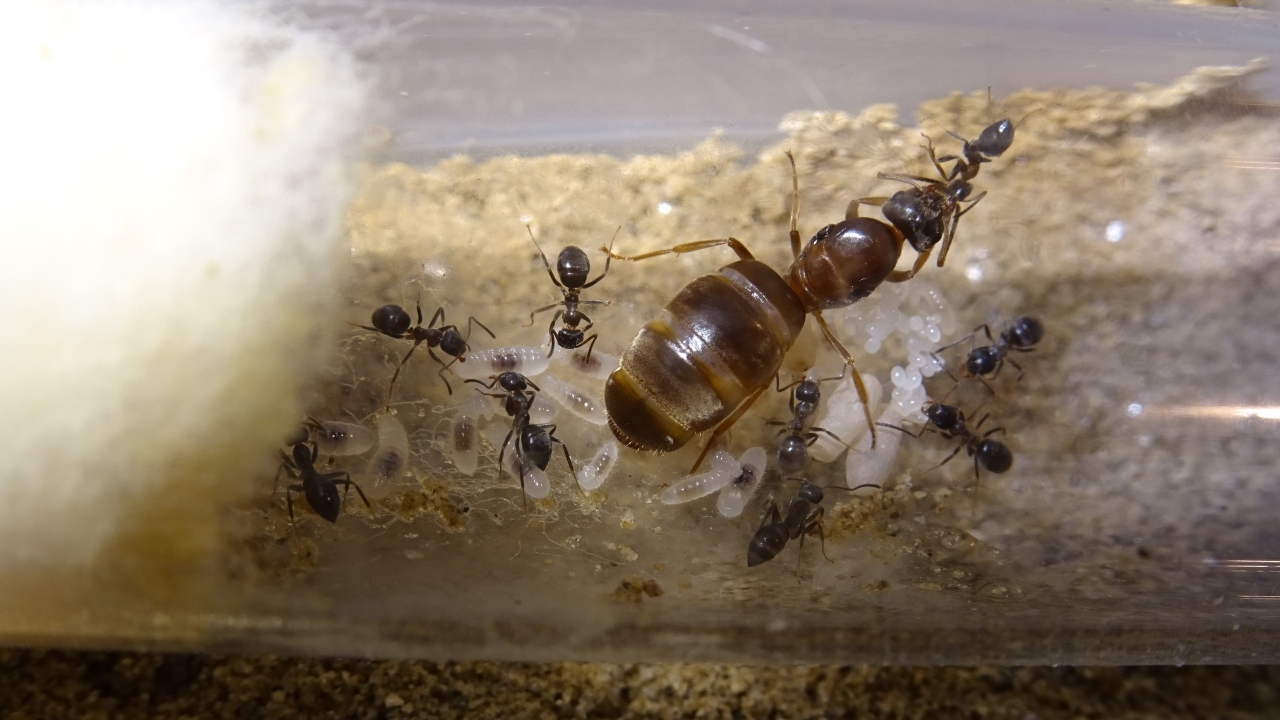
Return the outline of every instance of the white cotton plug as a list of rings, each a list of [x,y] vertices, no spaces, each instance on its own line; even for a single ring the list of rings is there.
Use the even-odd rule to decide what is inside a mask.
[[[111,557],[129,556],[129,567],[183,568],[215,543],[220,504],[244,494],[298,420],[298,391],[338,323],[331,311],[343,212],[353,189],[351,168],[364,112],[364,86],[348,54],[307,33],[274,24],[249,7],[216,2],[7,2],[0,9],[0,238],[5,252],[0,270],[0,408],[8,420],[0,447],[0,585],[10,569],[77,568]]]

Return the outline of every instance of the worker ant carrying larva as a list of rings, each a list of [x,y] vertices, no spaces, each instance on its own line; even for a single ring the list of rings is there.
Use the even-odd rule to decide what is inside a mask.
[[[426,343],[430,355],[441,367],[439,374],[450,396],[453,390],[444,374],[455,362],[464,362],[469,347],[468,342],[473,324],[479,326],[494,339],[494,333],[482,323],[473,317],[468,317],[468,331],[464,337],[455,324],[436,326],[437,322],[445,322],[445,312],[443,306],[438,309],[428,325],[424,326],[421,305],[419,300],[416,304],[417,324],[411,326],[412,320],[407,311],[395,304],[384,305],[372,313],[372,327],[358,324],[358,327],[380,333],[393,338],[412,340],[414,345],[401,360],[389,384],[386,407],[390,405],[394,385],[403,367],[421,344]],[[435,347],[439,347],[446,354],[454,358],[447,364],[433,351]]]
[[[1030,316],[1017,317],[998,337],[993,338],[989,325],[983,324],[967,336],[955,342],[938,349],[933,353],[935,358],[944,351],[966,341],[970,341],[970,350],[965,361],[965,373],[970,377],[976,377],[989,391],[994,392],[983,377],[990,375],[993,380],[998,375],[1006,361],[1019,371],[1018,380],[1022,378],[1024,372],[1022,367],[1008,356],[1010,352],[1033,352],[1036,344],[1044,337],[1044,325],[1037,319]],[[992,345],[974,347],[974,339],[979,331],[983,332]]]
[[[919,255],[908,275],[913,276],[923,268],[935,245],[942,243],[937,265],[944,265],[960,218],[970,210],[986,195],[985,191],[970,199],[973,188],[971,182],[978,173],[982,164],[1002,155],[1013,143],[1015,125],[1007,118],[990,125],[980,133],[977,140],[971,142],[952,132],[947,132],[963,143],[962,155],[936,156],[932,141],[927,135],[925,148],[932,163],[940,175],[940,179],[909,175],[878,173],[879,178],[907,183],[913,187],[895,193],[890,197],[860,197],[855,203],[881,206],[881,212],[906,238]],[[944,169],[941,163],[955,161],[950,171]]]
[[[499,385],[503,392],[497,393],[479,391],[482,395],[503,399],[505,412],[512,418],[512,425],[502,443],[498,461],[500,477],[506,449],[514,434],[516,440],[514,454],[522,491],[522,504],[526,502],[525,474],[529,464],[543,472],[548,467],[555,443],[560,444],[574,479],[578,483],[577,474],[567,448],[562,441],[555,437],[556,426],[552,424],[531,424],[530,419],[530,409],[540,388],[523,375],[513,372],[505,372],[492,377],[488,385],[477,379],[469,379],[464,382],[477,384],[486,389]]]
[[[533,234],[530,225],[525,225],[530,237],[534,243],[553,283],[562,291],[563,297],[561,301],[530,312],[530,325],[536,314],[564,306],[557,310],[548,327],[551,346],[547,357],[552,355],[557,345],[567,350],[572,350],[587,345],[586,363],[590,362],[592,352],[598,333],[585,338],[585,334],[593,325],[593,321],[579,309],[579,305],[608,305],[611,301],[589,300],[580,300],[580,292],[597,284],[608,274],[612,255],[607,255],[605,270],[596,279],[588,281],[590,261],[585,251],[576,246],[565,246],[559,254],[554,274],[545,254]],[[558,320],[562,320],[562,326],[558,331],[555,326]],[[578,328],[584,320],[587,326]],[[620,225],[614,236],[614,241],[620,229]],[[609,246],[610,252],[613,245],[612,239]]]
[[[794,415],[791,421],[766,421],[771,425],[786,425],[777,435],[785,435],[776,453],[778,471],[784,476],[792,476],[804,469],[809,457],[808,448],[818,440],[820,432],[843,444],[839,437],[824,428],[814,427],[805,430],[805,424],[816,411],[821,395],[819,385],[823,382],[844,379],[843,367],[840,375],[816,380],[806,378],[792,383],[784,387],[780,385],[780,380],[774,380],[778,393],[794,388],[789,399],[789,411]]]
[[[348,494],[351,487],[355,487],[366,506],[371,507],[360,486],[351,480],[348,471],[321,473],[314,466],[319,454],[317,446],[301,442],[292,442],[292,457],[281,451],[282,463],[276,474],[277,485],[281,471],[296,479],[301,479],[301,484],[291,485],[285,489],[291,525],[295,522],[291,493],[302,492],[308,503],[320,516],[331,523],[335,523],[340,512],[342,502],[337,491],[337,485],[344,485]]]
[[[880,424],[919,439],[927,431],[936,432],[946,439],[960,441],[955,450],[940,463],[926,472],[940,468],[951,460],[963,449],[974,459],[975,483],[975,500],[980,479],[979,466],[998,474],[1006,472],[1013,464],[1013,455],[1007,446],[999,440],[989,437],[997,432],[1004,433],[1006,428],[999,427],[989,430],[980,436],[976,434],[990,414],[984,414],[972,428],[967,425],[964,412],[955,407],[938,402],[924,406],[923,411],[928,421],[917,434],[899,426],[885,423]]]

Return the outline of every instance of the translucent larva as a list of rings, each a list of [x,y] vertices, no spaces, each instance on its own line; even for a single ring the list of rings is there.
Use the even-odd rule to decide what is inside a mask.
[[[512,433],[510,439],[505,439],[511,428],[497,423],[486,426],[485,436],[496,451],[501,452],[503,469],[520,485],[521,472],[518,463],[523,456],[518,450],[518,434]],[[550,492],[550,484],[545,472],[532,463],[523,460],[524,486],[526,494],[531,498],[538,499],[547,497]],[[506,443],[504,450],[504,439]]]
[[[817,439],[808,451],[810,458],[819,462],[828,463],[835,460],[861,437],[869,434],[864,411],[852,378],[846,377],[838,386],[829,398],[824,398],[819,405],[819,413],[812,425],[826,430],[840,438],[844,444],[823,433],[818,433]],[[879,403],[883,393],[882,384],[872,375],[864,373],[863,378],[873,410]]]
[[[709,457],[710,470],[704,472],[688,476],[666,488],[660,496],[661,502],[670,505],[686,503],[711,494],[730,484],[741,474],[741,467],[728,451],[718,446]]]
[[[758,487],[766,469],[767,455],[763,447],[753,447],[745,452],[738,461],[740,468],[739,474],[726,486],[721,491],[717,501],[717,508],[722,516],[731,518],[739,516]]]
[[[489,417],[493,415],[493,407],[485,395],[475,394],[458,408],[451,425],[448,447],[455,466],[463,475],[472,475],[478,467],[479,421],[482,416]]]
[[[373,447],[376,441],[376,436],[371,430],[359,425],[334,421],[308,423],[309,439],[316,443],[320,454],[338,456],[363,454]]]
[[[496,348],[469,352],[466,356],[466,361],[452,364],[451,369],[458,375],[466,379],[477,379],[486,380],[503,372],[517,372],[527,377],[542,374],[549,366],[550,360],[541,348],[522,346]]]
[[[409,464],[409,446],[407,434],[399,421],[387,412],[377,417],[378,437],[378,449],[369,463],[362,488],[369,499],[374,500],[386,497],[404,477]]]
[[[578,479],[580,487],[586,491],[594,490],[601,486],[611,472],[618,458],[619,450],[617,442],[611,439],[604,443],[589,462],[578,470]]]
[[[557,414],[557,410],[554,404],[546,397],[544,393],[538,393],[530,407],[529,414],[530,420],[530,424],[545,424],[551,422]]]
[[[593,398],[584,391],[551,375],[544,375],[537,381],[543,392],[539,398],[544,394],[552,398],[575,415],[593,424],[602,426],[607,423],[608,418],[602,403],[598,400]]]
[[[561,352],[553,354],[553,359],[559,364],[569,367],[582,374],[602,380],[607,379],[613,371],[619,367],[619,358],[597,351],[593,351],[588,362],[585,351],[577,352]]]
[[[869,435],[865,436],[849,450],[846,462],[846,482],[848,487],[852,488],[859,485],[872,484],[880,485],[888,478],[897,457],[903,432],[886,428],[885,432],[881,432],[876,447],[872,449]],[[903,423],[896,404],[888,403],[876,422],[894,424]]]

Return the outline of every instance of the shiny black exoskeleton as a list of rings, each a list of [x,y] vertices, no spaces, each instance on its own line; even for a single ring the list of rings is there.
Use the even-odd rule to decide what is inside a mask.
[[[515,372],[505,372],[493,377],[487,384],[477,379],[469,379],[464,382],[477,384],[486,389],[491,389],[497,384],[503,392],[493,393],[480,390],[481,394],[504,400],[504,410],[512,419],[512,426],[504,439],[498,459],[499,475],[502,471],[506,448],[515,436],[516,465],[519,470],[523,504],[524,500],[526,462],[542,470],[546,470],[552,455],[554,444],[560,444],[572,475],[577,480],[576,471],[566,446],[554,434],[557,427],[553,424],[530,424],[530,410],[540,388],[523,375]]]
[[[337,491],[337,486],[344,486],[347,493],[354,486],[367,507],[369,503],[360,487],[350,479],[349,473],[342,471],[321,473],[314,467],[318,454],[318,449],[303,442],[292,443],[292,457],[281,451],[282,463],[276,475],[277,483],[281,472],[286,472],[292,479],[301,480],[301,484],[290,485],[286,489],[287,502],[291,523],[295,520],[291,496],[295,492],[302,492],[308,503],[321,517],[332,523],[336,522],[341,509],[341,499]]]
[[[789,541],[799,538],[803,548],[803,537],[817,530],[822,545],[825,558],[825,542],[821,522],[825,510],[820,505],[824,497],[822,488],[807,482],[802,485],[795,498],[790,501],[786,515],[781,514],[776,503],[772,503],[761,524],[749,543],[747,559],[749,568],[771,560],[781,552]]]
[[[964,413],[955,407],[941,403],[931,403],[923,409],[928,422],[917,434],[897,426],[886,424],[882,425],[919,438],[924,432],[932,430],[947,439],[960,441],[956,449],[932,470],[944,465],[952,459],[963,449],[974,459],[975,483],[979,480],[979,466],[998,474],[1008,471],[1013,463],[1012,453],[1004,443],[989,436],[1006,430],[1002,427],[993,428],[980,436],[975,433],[990,416],[985,414],[972,428],[968,427]]]
[[[776,389],[780,392],[793,388],[788,408],[794,417],[788,422],[770,421],[770,424],[787,426],[777,434],[785,436],[779,447],[776,455],[778,470],[784,476],[792,476],[802,471],[808,460],[808,449],[818,438],[819,432],[841,441],[832,432],[820,427],[813,427],[806,431],[805,424],[814,413],[821,398],[820,383],[843,378],[843,373],[839,376],[814,380],[807,379],[794,382],[784,387],[775,383]]]
[[[536,314],[563,306],[557,310],[548,327],[551,346],[547,357],[551,357],[557,345],[567,350],[575,349],[587,344],[586,360],[590,361],[592,351],[598,334],[586,335],[593,325],[591,319],[580,309],[579,305],[607,305],[610,301],[580,300],[580,292],[597,284],[608,274],[612,255],[607,255],[605,270],[596,279],[588,281],[591,261],[581,248],[574,246],[565,246],[558,255],[555,273],[528,226],[526,226],[553,283],[562,291],[563,297],[561,301],[536,310],[530,314],[530,325]],[[562,321],[562,327],[556,330],[556,321]],[[579,327],[585,321],[586,327]]]
[[[949,155],[937,157],[931,140],[926,136],[925,148],[940,178],[927,178],[913,175],[879,174],[880,178],[901,181],[913,186],[886,198],[862,198],[854,202],[881,206],[883,215],[907,240],[919,255],[911,271],[912,276],[923,267],[934,247],[942,242],[937,265],[943,267],[960,218],[977,204],[985,195],[985,191],[971,198],[973,187],[971,182],[978,173],[982,164],[1002,155],[1012,144],[1014,137],[1014,124],[1007,118],[985,128],[976,140],[971,142],[954,133],[949,133],[964,143],[961,156]],[[941,163],[954,161],[949,171]]]
[[[1034,347],[1044,337],[1044,325],[1037,319],[1030,316],[1017,317],[998,337],[993,337],[989,326],[985,324],[975,329],[971,334],[938,350],[935,355],[969,340],[971,349],[966,358],[965,371],[968,376],[980,378],[986,386],[985,376],[996,377],[1006,361],[1018,370],[1018,377],[1020,381],[1024,373],[1023,368],[1008,356],[1011,352],[1034,352]],[[985,334],[991,345],[973,347],[973,341],[979,332]]]
[[[439,375],[451,395],[452,389],[444,373],[455,362],[465,362],[465,354],[469,349],[468,341],[474,324],[479,326],[493,338],[495,334],[474,317],[468,317],[468,330],[465,336],[452,324],[436,327],[437,322],[445,321],[444,307],[440,307],[433,316],[430,323],[424,327],[421,305],[419,301],[416,305],[417,324],[413,325],[409,313],[398,305],[392,304],[384,305],[373,312],[371,320],[372,326],[358,325],[364,329],[374,331],[396,339],[405,339],[413,341],[413,346],[401,360],[390,382],[387,398],[388,406],[400,371],[421,344],[425,343],[431,356],[441,367]],[[434,351],[436,346],[453,359],[446,364]]]

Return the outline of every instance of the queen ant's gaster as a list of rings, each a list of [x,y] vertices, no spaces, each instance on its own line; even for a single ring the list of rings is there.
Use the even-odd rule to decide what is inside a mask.
[[[794,416],[789,422],[769,421],[769,424],[786,425],[778,434],[785,436],[777,451],[776,457],[778,470],[784,476],[791,476],[802,471],[808,460],[808,449],[818,438],[818,433],[823,433],[841,442],[838,436],[823,428],[815,427],[805,430],[805,423],[815,413],[821,397],[820,383],[844,378],[843,371],[841,375],[817,380],[803,379],[785,386],[775,383],[778,392],[794,388],[789,399],[789,410]]]
[[[967,425],[964,412],[955,407],[941,403],[930,403],[923,409],[928,422],[917,434],[898,426],[889,424],[881,424],[917,438],[930,429],[948,440],[958,440],[959,444],[951,454],[929,472],[942,466],[951,460],[963,449],[974,459],[975,491],[980,480],[979,466],[998,474],[1006,472],[1012,466],[1013,456],[1009,448],[1002,441],[989,437],[997,432],[1004,433],[1004,427],[993,428],[980,436],[976,433],[990,415],[985,415],[971,428]]]
[[[985,324],[977,328],[967,336],[936,351],[935,356],[948,349],[969,340],[971,347],[964,366],[967,376],[979,378],[986,385],[984,377],[989,375],[994,379],[1007,361],[1020,372],[1017,379],[1021,380],[1024,371],[1019,364],[1007,356],[1012,352],[1034,352],[1034,347],[1044,336],[1044,325],[1036,318],[1029,316],[1017,317],[998,337],[993,338],[989,325]],[[983,332],[992,344],[984,346],[972,347],[973,340],[979,331]]]
[[[295,441],[292,445],[292,457],[281,451],[282,463],[276,474],[277,484],[281,472],[286,472],[292,479],[301,480],[301,484],[290,485],[286,489],[287,504],[291,523],[295,521],[291,494],[295,492],[302,492],[308,503],[319,516],[334,524],[340,512],[342,502],[336,486],[344,486],[348,494],[351,487],[355,487],[366,506],[371,506],[358,484],[352,481],[348,472],[344,471],[321,473],[314,467],[319,453],[317,446]]]
[[[503,441],[498,460],[499,474],[501,474],[507,446],[515,435],[516,465],[519,471],[523,504],[525,500],[525,470],[527,462],[544,471],[549,464],[555,443],[560,445],[576,483],[576,471],[566,446],[554,434],[557,427],[553,424],[531,424],[530,419],[530,410],[540,388],[526,377],[516,372],[505,372],[491,378],[487,384],[477,379],[469,379],[464,382],[477,384],[486,389],[491,389],[497,384],[503,392],[493,393],[480,390],[481,394],[504,400],[504,410],[512,419],[512,426]]]
[[[1013,143],[1015,126],[1007,117],[985,128],[976,140],[971,142],[956,134],[947,132],[964,143],[961,156],[947,155],[940,158],[936,156],[932,141],[926,136],[925,148],[940,178],[880,173],[878,177],[907,183],[913,187],[895,193],[889,197],[870,197],[857,199],[856,203],[881,206],[884,215],[919,254],[910,272],[912,276],[922,269],[935,245],[942,243],[937,263],[940,268],[944,265],[960,218],[971,209],[986,195],[985,191],[970,199],[973,188],[971,182],[978,173],[982,164],[1002,155]],[[942,163],[955,162],[949,171],[943,168]]]
[[[590,270],[590,261],[585,251],[576,246],[565,246],[559,254],[554,274],[545,254],[533,234],[530,226],[525,226],[538,251],[552,281],[563,293],[562,300],[534,311],[530,315],[530,325],[536,314],[558,308],[548,327],[551,346],[547,357],[552,355],[557,345],[569,351],[587,345],[586,361],[590,362],[593,346],[599,334],[586,335],[593,325],[591,319],[580,310],[580,305],[608,305],[610,301],[590,300],[580,300],[580,292],[597,284],[607,275],[612,257],[608,253],[604,271],[596,279],[588,281]],[[557,319],[562,321],[562,328],[556,329]],[[606,254],[612,249],[612,240]],[[578,328],[585,321],[587,326]]]
[[[392,304],[384,305],[373,312],[370,326],[358,325],[364,329],[374,331],[396,339],[405,339],[413,341],[413,346],[401,360],[389,384],[386,403],[389,407],[395,383],[403,367],[421,344],[426,343],[430,355],[441,367],[439,374],[450,396],[453,390],[444,374],[454,362],[465,362],[465,355],[469,348],[468,341],[474,324],[480,327],[493,338],[495,334],[474,317],[468,317],[468,332],[464,337],[454,324],[435,326],[446,319],[444,308],[440,307],[433,316],[430,323],[424,327],[421,304],[416,302],[417,324],[413,326],[410,314],[398,305]],[[453,358],[448,364],[433,352],[435,347],[439,347],[446,354]]]

